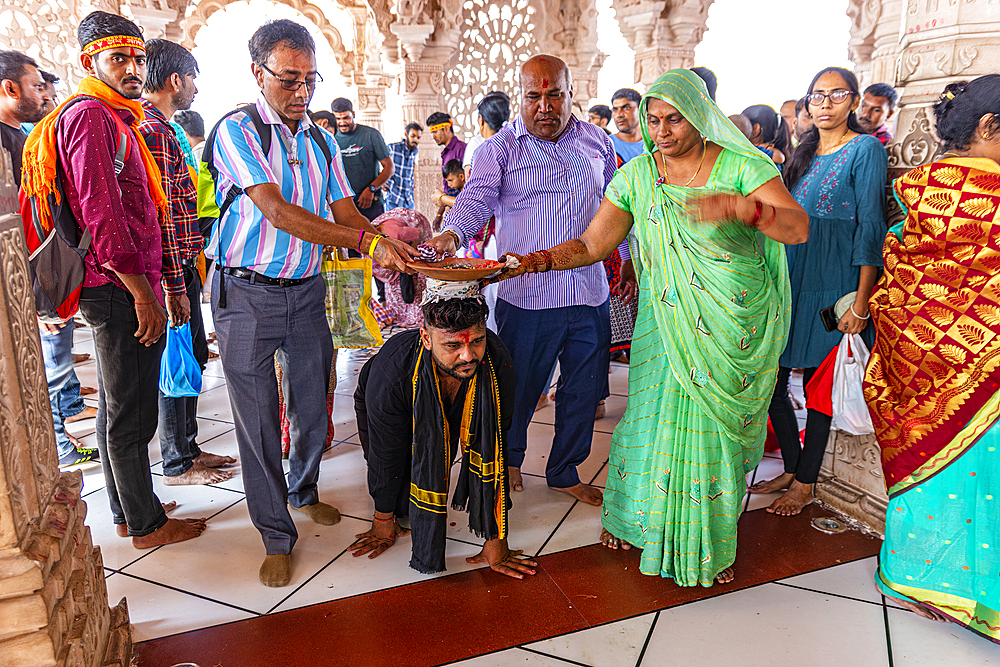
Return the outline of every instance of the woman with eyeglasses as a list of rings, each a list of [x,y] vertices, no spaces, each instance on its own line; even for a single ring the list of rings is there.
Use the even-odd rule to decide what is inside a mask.
[[[799,428],[788,391],[791,368],[804,368],[803,384],[807,384],[821,364],[846,333],[861,333],[871,347],[871,334],[868,300],[882,264],[881,249],[886,231],[884,217],[884,190],[887,174],[887,153],[878,140],[862,129],[854,113],[861,100],[855,75],[843,68],[831,67],[820,71],[810,84],[807,102],[814,126],[801,136],[801,142],[785,168],[783,179],[790,192],[810,216],[809,241],[788,249],[793,312],[787,348],[780,360],[777,382],[769,413],[781,450],[786,472],[776,478],[752,485],[750,493],[768,494],[787,489],[766,511],[785,516],[795,515],[813,501],[813,489],[819,473],[831,425],[831,417],[812,409],[808,409],[804,443],[799,438]],[[854,291],[854,300],[834,331],[827,331],[818,313]]]

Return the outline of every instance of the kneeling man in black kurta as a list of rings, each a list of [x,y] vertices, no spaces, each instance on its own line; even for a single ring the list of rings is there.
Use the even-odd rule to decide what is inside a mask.
[[[444,572],[449,487],[453,460],[461,458],[451,506],[468,512],[471,532],[486,540],[479,555],[466,559],[469,563],[487,562],[493,570],[518,579],[535,572],[536,562],[518,558],[522,551],[511,551],[507,545],[509,494],[505,457],[505,437],[511,423],[515,382],[510,356],[500,339],[485,327],[488,308],[477,284],[428,280],[422,302],[423,328],[394,335],[362,369],[355,398],[359,435],[368,465],[368,481],[375,508],[371,531],[359,535],[352,547],[355,557],[367,553],[373,559],[394,544],[397,537],[412,533],[413,550],[410,566],[423,573]],[[410,531],[398,525],[399,516],[409,516]]]

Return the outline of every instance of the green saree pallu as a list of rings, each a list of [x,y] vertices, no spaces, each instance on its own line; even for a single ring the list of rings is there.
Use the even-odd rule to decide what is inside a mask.
[[[784,247],[738,221],[693,222],[689,205],[697,196],[723,192],[748,194],[779,175],[769,158],[749,143],[710,100],[700,79],[688,70],[673,70],[661,76],[639,106],[646,152],[620,169],[606,191],[607,199],[632,215],[635,247],[631,248],[639,279],[639,313],[633,337],[627,410],[613,434],[602,522],[607,531],[642,550],[641,572],[673,578],[680,586],[713,585],[715,576],[735,561],[736,526],[746,491],[745,475],[759,464],[766,434],[767,410],[774,388],[779,357],[786,345],[791,301]],[[703,188],[676,187],[659,178],[653,155],[654,146],[646,126],[646,105],[649,97],[661,98],[678,109],[709,141],[723,147]]]

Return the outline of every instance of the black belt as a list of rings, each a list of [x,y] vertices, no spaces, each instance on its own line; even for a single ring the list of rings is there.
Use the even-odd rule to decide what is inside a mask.
[[[222,269],[223,273],[231,276],[248,280],[252,284],[257,283],[285,288],[301,285],[314,277],[294,279],[290,278],[272,278],[246,268],[240,267],[226,267]]]

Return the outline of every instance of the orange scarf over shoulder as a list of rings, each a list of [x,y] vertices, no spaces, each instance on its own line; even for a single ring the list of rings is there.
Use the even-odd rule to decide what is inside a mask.
[[[26,141],[22,162],[22,188],[26,196],[36,196],[43,227],[46,232],[52,228],[51,212],[48,206],[48,195],[53,194],[58,199],[58,193],[54,187],[58,169],[58,159],[56,133],[56,123],[64,106],[79,94],[99,99],[111,109],[127,109],[133,116],[131,127],[146,173],[150,194],[162,221],[167,210],[167,200],[161,185],[161,173],[138,128],[145,116],[140,99],[129,100],[95,77],[88,76],[81,81],[77,93],[71,96],[36,125]]]
[[[982,158],[946,158],[910,171],[895,182],[895,193],[908,209],[900,240],[890,232],[883,250],[885,270],[869,303],[877,334],[864,383],[864,392],[881,449],[886,486],[895,493],[909,486],[910,475],[945,449],[1000,387],[1000,169],[994,161]]]

